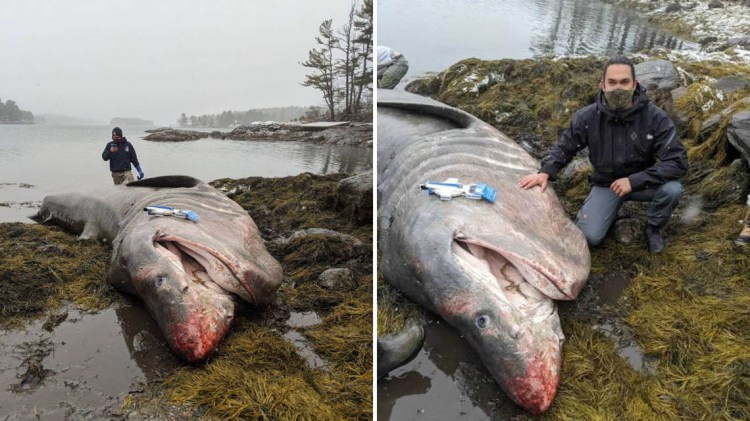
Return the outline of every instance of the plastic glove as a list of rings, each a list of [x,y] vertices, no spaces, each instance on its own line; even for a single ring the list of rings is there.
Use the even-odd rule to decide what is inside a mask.
[[[144,178],[144,173],[140,167],[138,166],[137,165],[136,169],[139,175],[138,175],[137,179],[140,180],[143,178]]]

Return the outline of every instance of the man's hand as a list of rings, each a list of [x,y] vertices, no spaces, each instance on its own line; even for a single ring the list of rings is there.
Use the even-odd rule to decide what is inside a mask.
[[[519,180],[517,184],[519,188],[525,189],[529,189],[537,185],[541,187],[542,193],[546,189],[549,177],[549,175],[545,173],[536,173],[534,174],[530,174],[523,177]]]
[[[144,173],[143,171],[139,169],[138,172],[139,175],[138,175],[137,179],[140,180],[143,178],[144,178]]]
[[[113,153],[117,152],[118,148],[115,146],[113,146],[110,148],[110,152]]]
[[[611,190],[620,197],[622,197],[632,192],[632,187],[629,180],[626,176],[625,178],[621,178],[613,182],[610,186],[610,190]]]

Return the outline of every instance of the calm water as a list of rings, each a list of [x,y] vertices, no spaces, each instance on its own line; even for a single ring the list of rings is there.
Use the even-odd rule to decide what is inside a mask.
[[[440,71],[460,60],[467,58],[493,59],[508,58],[519,59],[545,55],[575,55],[628,53],[655,46],[677,49],[697,49],[699,45],[678,39],[652,27],[635,13],[595,0],[378,0],[378,44],[389,46],[404,54],[409,61],[410,69],[406,77],[414,77],[427,71]]]
[[[110,136],[111,126],[0,125],[0,222],[21,221],[28,222],[27,216],[33,213],[45,195],[71,191],[86,191],[112,185],[108,162],[101,160],[101,154]],[[147,177],[174,174],[186,174],[207,181],[225,177],[238,178],[253,176],[278,177],[294,175],[304,172],[323,174],[340,172],[353,174],[372,168],[372,148],[306,144],[299,142],[257,141],[241,141],[206,139],[180,143],[144,141],[145,129],[125,129],[125,136],[135,146],[141,166]]]

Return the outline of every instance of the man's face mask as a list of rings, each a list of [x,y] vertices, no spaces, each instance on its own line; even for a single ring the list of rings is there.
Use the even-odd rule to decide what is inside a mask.
[[[605,98],[608,108],[615,111],[619,111],[623,110],[629,106],[632,100],[633,95],[634,91],[632,90],[620,89],[616,89],[608,92],[604,92]]]

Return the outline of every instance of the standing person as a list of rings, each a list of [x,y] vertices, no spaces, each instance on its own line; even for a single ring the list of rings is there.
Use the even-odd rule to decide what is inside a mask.
[[[650,202],[647,212],[646,239],[650,252],[659,253],[665,248],[665,241],[662,231],[682,196],[682,185],[679,180],[686,174],[688,166],[687,155],[684,147],[678,138],[675,127],[668,115],[649,100],[644,89],[637,83],[633,64],[627,57],[619,56],[607,61],[600,84],[600,92],[596,102],[577,111],[568,129],[563,133],[538,173],[526,175],[519,180],[518,186],[526,190],[538,184],[543,192],[549,179],[554,180],[559,171],[572,160],[578,151],[588,147],[593,173],[589,176],[592,189],[577,215],[576,223],[584,234],[590,247],[602,242],[621,204],[628,200]]]
[[[115,127],[112,131],[112,142],[108,142],[102,154],[103,160],[110,160],[110,168],[113,180],[115,185],[126,183],[134,181],[131,169],[131,163],[134,165],[138,173],[138,180],[144,178],[144,173],[140,167],[134,147],[126,138],[122,136],[122,131],[119,127]]]
[[[393,89],[408,71],[408,62],[402,54],[385,46],[377,46],[377,72],[378,88],[389,89]]]

